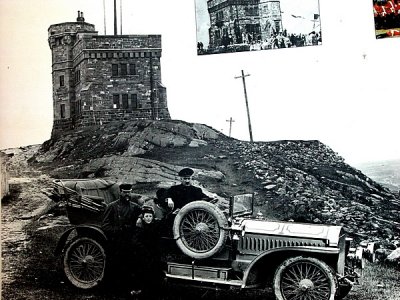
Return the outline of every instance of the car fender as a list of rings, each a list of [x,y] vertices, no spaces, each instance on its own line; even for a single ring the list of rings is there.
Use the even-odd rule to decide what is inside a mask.
[[[296,252],[296,256],[298,256],[300,251],[301,254],[309,254],[313,255],[318,254],[338,255],[341,249],[337,248],[328,248],[312,247],[306,246],[302,247],[301,245],[296,247],[284,247],[272,249],[266,251],[257,256],[248,266],[244,272],[242,288],[247,288],[252,286],[249,279],[249,275],[254,268],[259,262],[268,256],[272,254],[282,252],[280,253],[289,252]]]
[[[105,234],[99,227],[88,225],[79,225],[70,228],[63,233],[60,238],[55,249],[54,254],[56,256],[60,255],[63,249],[66,244],[69,237],[73,231],[76,231],[78,235],[83,236],[91,237],[99,241],[100,242],[106,242],[107,238]]]

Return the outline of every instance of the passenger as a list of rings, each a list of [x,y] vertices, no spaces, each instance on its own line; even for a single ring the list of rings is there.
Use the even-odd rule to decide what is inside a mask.
[[[167,197],[168,195],[167,201],[173,200],[174,205],[174,209],[181,209],[185,205],[193,201],[198,200],[204,200],[209,201],[213,199],[204,194],[201,188],[192,185],[192,176],[195,172],[190,168],[183,168],[178,174],[181,179],[181,184],[170,187],[167,192]]]
[[[162,269],[160,245],[162,221],[154,218],[155,214],[153,208],[146,205],[142,207],[142,214],[137,223],[137,235],[136,239],[137,245],[137,251],[139,258],[139,273],[137,277],[141,289],[140,298],[145,299],[159,299],[162,293],[164,274]],[[131,294],[138,294],[134,292]]]

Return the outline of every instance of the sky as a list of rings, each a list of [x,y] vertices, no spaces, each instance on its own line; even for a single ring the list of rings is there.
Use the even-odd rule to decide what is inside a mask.
[[[233,118],[232,137],[243,140],[249,140],[248,123],[242,81],[234,77],[241,75],[241,70],[250,75],[246,79],[250,115],[254,141],[297,140],[319,140],[331,148],[351,164],[370,161],[379,161],[400,158],[400,141],[398,131],[400,127],[399,61],[400,38],[375,40],[372,6],[372,1],[320,0],[319,5],[323,42],[320,46],[197,56],[196,49],[196,0],[151,0],[141,1],[123,0],[122,34],[162,34],[162,82],[167,88],[168,106],[173,119],[206,124],[226,134],[229,132],[229,118]],[[75,21],[78,10],[83,11],[86,22],[94,24],[100,35],[104,33],[104,21],[103,0],[0,0],[0,149],[43,143],[50,138],[52,123],[51,53],[47,41],[47,29],[52,24]],[[106,12],[106,34],[113,34],[113,0],[105,0]],[[281,7],[283,11],[295,10],[300,0],[282,0]]]

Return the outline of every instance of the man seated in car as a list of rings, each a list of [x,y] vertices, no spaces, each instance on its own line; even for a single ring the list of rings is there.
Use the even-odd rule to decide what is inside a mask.
[[[204,200],[209,201],[213,199],[204,194],[201,188],[192,185],[192,176],[195,172],[190,168],[185,168],[180,170],[178,174],[181,180],[181,184],[170,187],[167,191],[167,196],[166,201],[169,203],[173,202],[174,209],[180,209],[187,204],[193,201],[198,200]]]

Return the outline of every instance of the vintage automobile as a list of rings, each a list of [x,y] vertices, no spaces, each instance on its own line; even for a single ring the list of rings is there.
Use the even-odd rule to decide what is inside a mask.
[[[363,250],[350,247],[351,239],[346,237],[341,226],[332,226],[289,222],[269,221],[258,215],[253,214],[253,194],[233,195],[229,201],[229,209],[222,210],[215,204],[204,201],[195,201],[185,205],[173,218],[172,234],[163,237],[166,244],[172,243],[174,247],[167,247],[168,251],[164,251],[165,273],[167,281],[195,284],[217,288],[235,287],[245,289],[263,288],[271,286],[278,300],[303,299],[328,300],[341,299],[347,295],[353,285],[361,275],[355,271],[363,267]],[[60,181],[55,181],[56,198],[67,200],[67,210],[74,225],[61,236],[56,249],[56,254],[61,256],[65,274],[69,281],[78,288],[87,289],[92,288],[100,284],[104,278],[107,256],[107,238],[99,227],[98,218],[87,218],[88,221],[76,222],[74,215],[79,210],[99,215],[112,197],[105,196],[113,185],[102,182],[95,184],[91,181]],[[76,183],[80,184],[79,193],[74,192]],[[104,203],[99,202],[99,198],[104,198]]]

